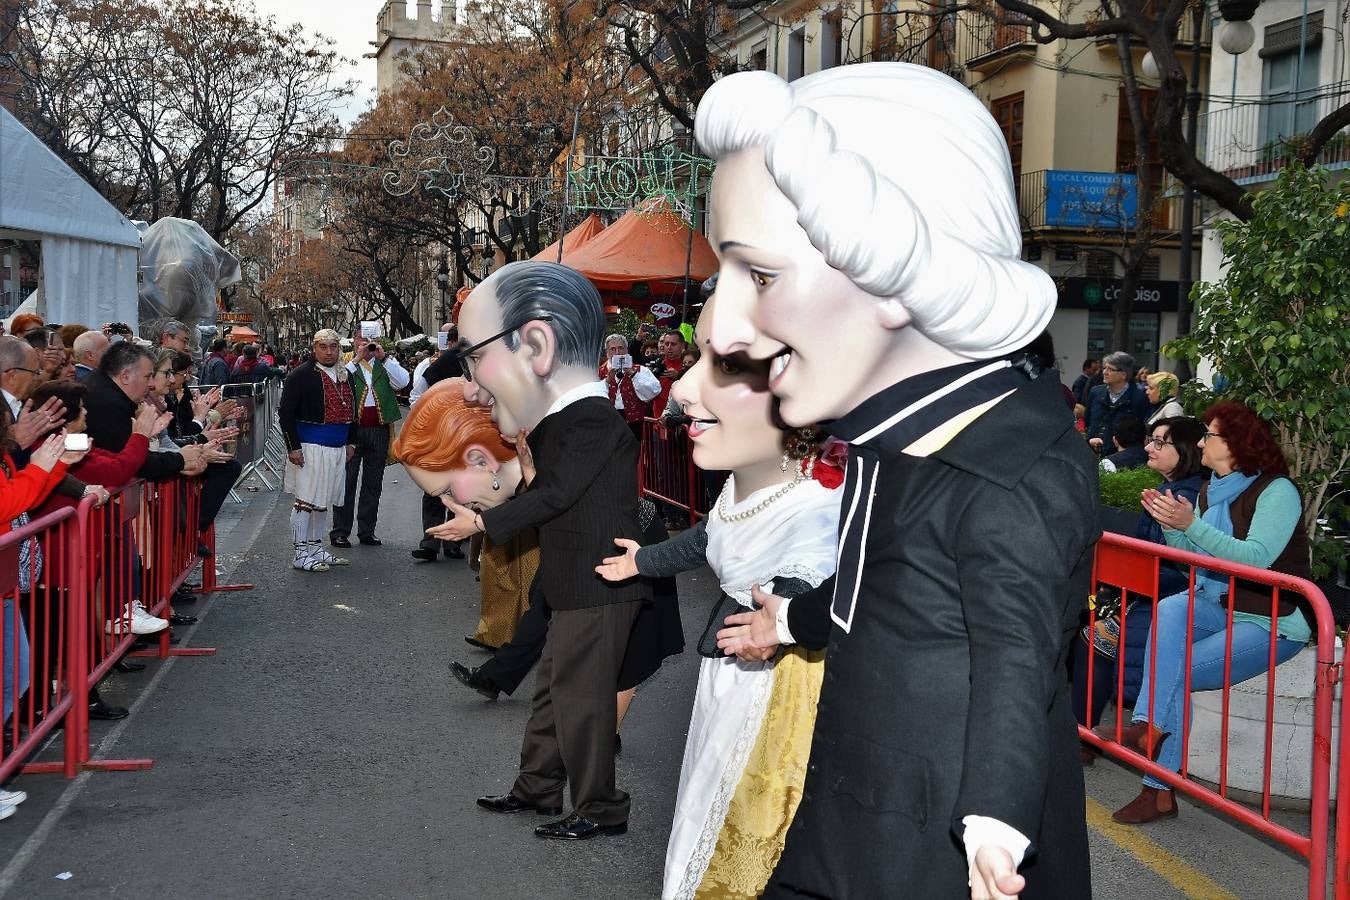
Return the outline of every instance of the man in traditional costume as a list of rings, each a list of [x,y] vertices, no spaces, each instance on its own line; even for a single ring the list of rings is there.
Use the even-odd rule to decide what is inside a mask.
[[[326,328],[314,334],[312,357],[291,371],[285,380],[278,413],[288,453],[283,489],[295,497],[291,518],[294,547],[294,569],[321,573],[336,565],[349,565],[349,561],[331,554],[322,547],[328,510],[343,504],[346,493],[346,465],[354,457],[358,424],[354,394],[348,381],[348,372],[340,363],[340,339],[336,331]]]
[[[363,341],[346,367],[351,389],[356,401],[358,420],[354,452],[347,462],[344,501],[334,508],[330,542],[334,547],[349,548],[354,515],[358,539],[362,545],[377,546],[381,544],[375,533],[384,472],[388,460],[392,428],[402,415],[395,392],[409,385],[410,375],[377,341]]]

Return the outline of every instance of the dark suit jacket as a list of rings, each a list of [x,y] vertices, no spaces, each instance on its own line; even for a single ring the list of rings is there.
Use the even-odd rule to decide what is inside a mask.
[[[1090,898],[1083,784],[1064,661],[1088,594],[1093,548],[1097,539],[1097,463],[1076,432],[1055,378],[1042,378],[1017,389],[929,457],[908,457],[880,437],[850,451],[880,460],[862,576],[849,632],[831,624],[832,580],[793,601],[787,618],[795,639],[809,647],[829,646],[804,794],[767,896],[793,896],[786,888],[828,898],[952,898],[968,896],[962,820],[967,814],[992,817],[1015,827],[1032,841],[1022,872],[1029,880],[1023,898]]]
[[[139,406],[129,398],[117,384],[100,371],[95,371],[85,382],[88,392],[85,403],[87,414],[87,432],[95,446],[114,454],[121,452],[132,434],[132,421]],[[150,451],[137,476],[152,480],[162,480],[181,472],[184,466],[184,458],[178,452]]]
[[[604,581],[593,570],[600,560],[614,554],[614,537],[640,540],[641,532],[638,524],[637,441],[608,398],[592,397],[576,401],[542,420],[528,438],[538,474],[528,490],[511,501],[481,514],[483,523],[493,542],[503,542],[527,527],[537,527],[540,541],[540,564],[537,577],[549,607],[560,611],[645,599],[650,592],[639,578],[616,584]]]

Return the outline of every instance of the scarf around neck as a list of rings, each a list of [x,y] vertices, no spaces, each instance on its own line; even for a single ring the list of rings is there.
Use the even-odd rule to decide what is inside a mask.
[[[1206,499],[1207,505],[1201,517],[1203,521],[1227,535],[1232,536],[1233,528],[1230,509],[1232,502],[1246,490],[1260,476],[1260,472],[1250,475],[1238,471],[1234,471],[1224,477],[1212,472],[1208,485]],[[1220,590],[1226,590],[1228,575],[1204,569],[1199,575],[1213,582],[1221,582],[1223,586]],[[1203,555],[1214,556],[1201,547],[1193,547],[1193,551]]]

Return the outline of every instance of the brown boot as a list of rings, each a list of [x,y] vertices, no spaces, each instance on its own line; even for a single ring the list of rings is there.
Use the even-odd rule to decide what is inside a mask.
[[[1151,761],[1156,761],[1160,753],[1162,742],[1168,735],[1145,721],[1136,722],[1122,728],[1119,741],[1120,745],[1147,757]],[[1115,741],[1115,729],[1113,725],[1099,725],[1093,731],[1106,740]],[[1152,753],[1148,752],[1148,740],[1151,731],[1152,737]]]
[[[1175,818],[1178,812],[1173,790],[1156,789],[1145,786],[1134,800],[1114,813],[1112,817],[1116,822],[1129,825],[1140,825],[1166,818]]]

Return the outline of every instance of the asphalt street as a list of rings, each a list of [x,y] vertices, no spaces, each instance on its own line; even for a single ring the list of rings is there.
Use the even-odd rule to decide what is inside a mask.
[[[446,666],[454,658],[473,665],[485,657],[462,640],[476,623],[478,587],[464,561],[415,564],[408,555],[420,532],[419,494],[399,468],[387,469],[379,532],[385,546],[344,551],[354,565],[324,574],[291,569],[287,504],[268,492],[245,493],[245,505],[228,504],[222,522],[220,567],[228,580],[254,582],[255,590],[204,597],[193,609],[202,621],[183,633],[184,645],[219,648],[216,655],[151,661],[145,672],[113,678],[104,696],[134,709],[122,723],[94,723],[95,758],[152,757],[149,771],[85,773],[71,783],[53,775],[20,778],[29,800],[0,827],[0,898],[543,898],[648,898],[657,896],[698,658],[689,648],[641,688],[624,727],[618,782],[634,796],[628,835],[572,845],[535,839],[536,816],[498,816],[475,809],[473,798],[509,788],[516,766],[531,680],[513,697],[490,703],[452,681]],[[1111,829],[1108,815],[1137,792],[1138,776],[1107,761],[1088,769],[1095,896],[1105,898],[1300,897],[1307,869],[1297,860],[1187,804],[1178,819],[1149,829]],[[717,591],[711,572],[702,570],[680,578],[687,644],[691,649]]]

